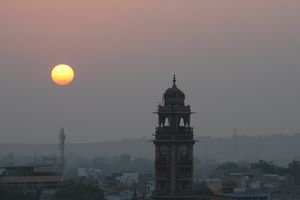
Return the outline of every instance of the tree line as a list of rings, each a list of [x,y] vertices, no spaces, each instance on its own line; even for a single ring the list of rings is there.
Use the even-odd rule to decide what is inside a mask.
[[[222,170],[226,173],[230,173],[243,172],[246,170],[251,169],[260,169],[263,173],[270,174],[286,175],[290,175],[294,177],[295,183],[296,185],[300,185],[300,161],[298,160],[293,160],[289,163],[287,167],[278,166],[272,161],[259,160],[259,161],[251,163],[247,163],[239,162],[241,163],[231,162],[226,162],[218,166],[215,170]]]

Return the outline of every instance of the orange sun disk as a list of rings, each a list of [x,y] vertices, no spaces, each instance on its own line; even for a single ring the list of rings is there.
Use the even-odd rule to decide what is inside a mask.
[[[52,79],[56,84],[61,85],[67,85],[71,83],[74,78],[74,72],[72,68],[68,65],[64,64],[59,64],[52,69],[51,74]]]

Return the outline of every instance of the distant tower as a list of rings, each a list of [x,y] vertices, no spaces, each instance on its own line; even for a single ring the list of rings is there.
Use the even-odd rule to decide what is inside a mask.
[[[64,128],[61,128],[59,134],[59,164],[63,173],[64,170],[65,168],[65,137]]]
[[[238,157],[237,146],[237,130],[235,127],[233,130],[233,161],[236,161],[234,162],[238,161]]]
[[[158,115],[158,126],[156,129],[154,142],[155,146],[155,191],[153,195],[153,200],[174,200],[172,199],[180,200],[195,199],[193,188],[193,146],[195,142],[192,127],[190,127],[190,117],[192,113],[189,105],[185,105],[184,101],[185,99],[185,94],[177,88],[175,75],[174,74],[173,86],[164,92],[164,101],[163,105],[159,105],[157,113]]]

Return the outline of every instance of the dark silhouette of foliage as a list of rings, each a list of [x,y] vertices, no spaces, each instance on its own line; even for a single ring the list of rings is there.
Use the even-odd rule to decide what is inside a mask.
[[[272,161],[259,160],[258,162],[252,163],[247,166],[243,165],[240,164],[242,163],[228,162],[222,163],[222,164],[218,166],[215,170],[215,172],[219,171],[223,171],[226,174],[236,172],[242,172],[248,169],[260,169],[263,173],[268,174],[289,175],[293,177],[296,185],[300,185],[300,161],[294,160],[288,164],[288,167],[282,167],[277,165]]]
[[[232,162],[228,161],[230,162],[226,162],[220,165],[215,169],[217,170],[221,170],[225,172],[226,173],[242,172],[243,171],[247,169],[248,169],[248,167],[243,165],[237,164],[239,163]]]
[[[88,183],[81,181],[66,181],[63,185],[62,189],[58,192],[57,193],[55,197],[55,200],[64,200],[68,199],[77,200],[104,200],[104,198],[103,191],[96,185],[92,183]]]
[[[278,165],[275,165],[273,161],[268,161],[270,162],[263,160],[259,160],[258,162],[250,164],[250,165],[251,168],[255,168],[260,169],[263,173],[274,174],[278,174],[283,175],[285,172],[286,171],[285,168],[277,166]]]
[[[293,160],[291,163],[289,163],[287,170],[289,174],[291,174],[295,179],[295,184],[300,185],[300,161]]]
[[[15,191],[17,190],[12,191],[7,189],[4,187],[0,185],[0,200],[39,200],[39,197],[37,195],[29,193],[24,193],[24,191],[20,190]]]

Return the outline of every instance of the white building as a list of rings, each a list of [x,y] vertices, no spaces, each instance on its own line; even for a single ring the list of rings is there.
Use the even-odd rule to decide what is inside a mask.
[[[138,173],[126,172],[127,173],[123,173],[122,176],[118,176],[117,175],[116,180],[120,182],[122,186],[127,186],[125,187],[131,186],[136,183],[138,183]]]
[[[102,171],[101,169],[93,168],[78,168],[77,171],[77,175],[78,177],[91,178],[95,180],[99,180],[100,179],[102,175]]]

